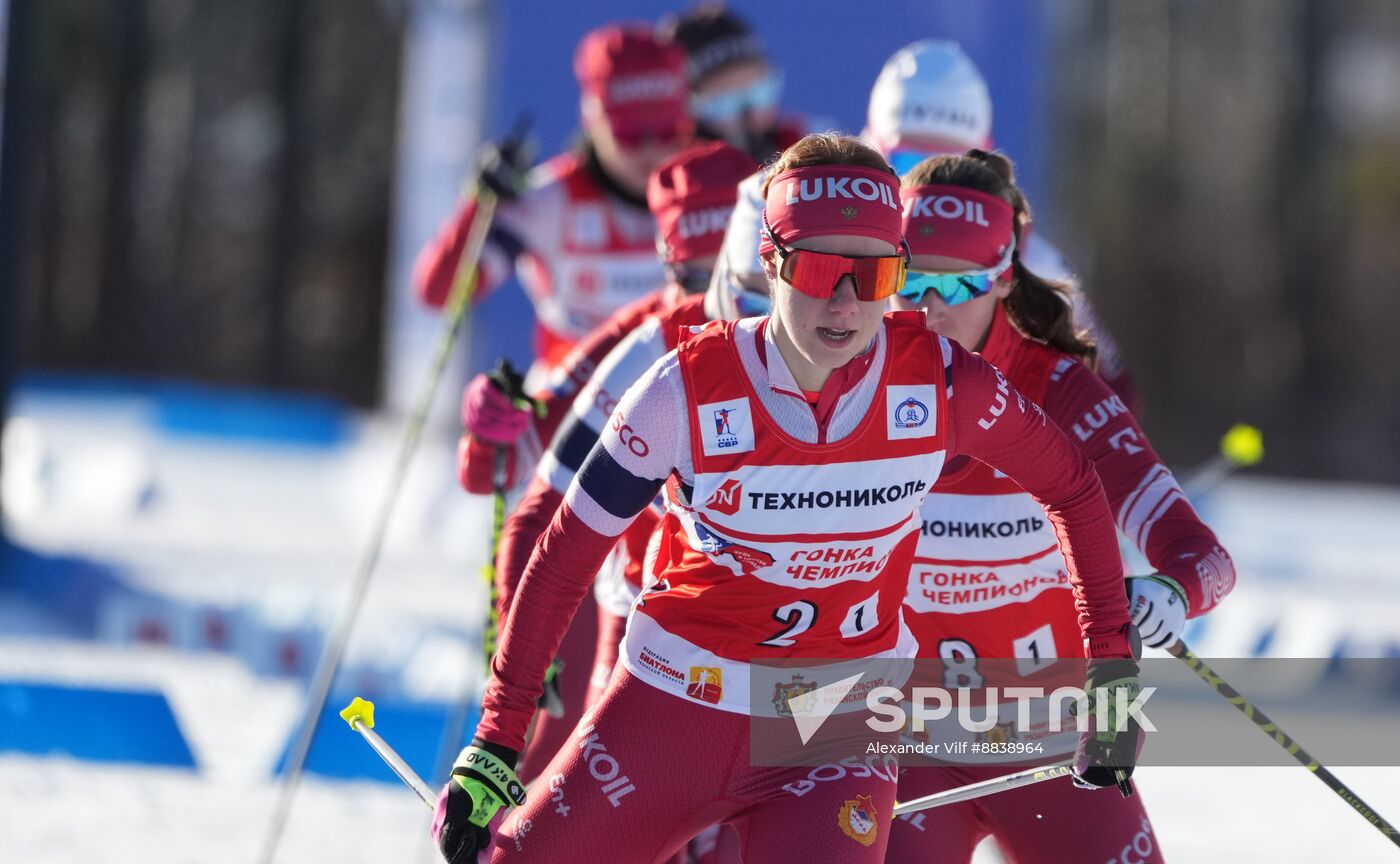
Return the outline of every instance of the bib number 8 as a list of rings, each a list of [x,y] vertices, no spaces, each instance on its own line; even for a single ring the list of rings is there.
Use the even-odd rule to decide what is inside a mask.
[[[973,648],[968,642],[958,639],[944,639],[939,642],[938,649],[939,656],[944,662],[944,686],[950,689],[967,688],[977,688],[983,685],[984,678],[977,668],[977,657]]]

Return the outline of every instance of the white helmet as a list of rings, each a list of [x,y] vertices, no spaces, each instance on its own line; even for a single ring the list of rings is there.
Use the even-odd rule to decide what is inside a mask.
[[[869,103],[866,136],[887,155],[903,139],[913,137],[942,143],[950,149],[960,151],[988,146],[992,128],[992,107],[986,80],[956,42],[942,40],[923,40],[900,49],[885,64],[873,88]]]

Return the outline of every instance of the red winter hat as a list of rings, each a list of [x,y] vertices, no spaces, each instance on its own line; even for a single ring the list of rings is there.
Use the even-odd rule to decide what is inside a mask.
[[[737,200],[737,185],[756,170],[758,165],[748,154],[722,141],[715,141],[687,149],[663,163],[650,177],[647,192],[648,206],[655,217],[668,264],[683,264],[694,259],[718,255],[729,219]]]
[[[660,41],[648,24],[605,25],[588,33],[578,45],[574,63],[575,73],[582,91],[599,99],[614,130],[625,134],[672,133],[690,124],[688,104],[689,96],[685,52],[675,42]]]

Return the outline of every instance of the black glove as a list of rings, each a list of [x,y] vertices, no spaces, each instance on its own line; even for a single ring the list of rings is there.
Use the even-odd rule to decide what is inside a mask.
[[[526,140],[524,129],[527,124],[522,122],[511,136],[499,142],[488,142],[482,149],[477,160],[477,180],[479,185],[488,189],[503,201],[515,200],[526,190],[532,155],[531,148]]]
[[[449,779],[439,797],[432,833],[445,860],[451,864],[475,864],[478,852],[486,849],[492,841],[491,821],[503,807],[520,805],[525,801],[524,788],[513,769],[518,757],[516,751],[475,738],[458,756]]]
[[[537,703],[538,708],[545,710],[548,715],[555,719],[559,719],[564,716],[565,710],[559,676],[564,666],[564,662],[556,658],[547,669],[542,693]]]
[[[1129,782],[1142,744],[1142,729],[1131,715],[1118,717],[1120,698],[1124,707],[1131,706],[1141,691],[1137,662],[1127,659],[1089,660],[1087,686],[1090,704],[1090,729],[1081,734],[1073,766],[1074,783],[1082,788],[1118,787],[1126,798],[1134,793]]]

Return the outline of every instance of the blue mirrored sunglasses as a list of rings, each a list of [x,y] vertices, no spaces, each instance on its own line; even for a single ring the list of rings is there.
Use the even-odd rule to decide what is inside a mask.
[[[720,122],[735,119],[750,110],[763,110],[776,106],[780,99],[784,82],[782,74],[775,70],[747,87],[691,99],[691,113],[699,121]]]
[[[934,291],[947,306],[955,306],[988,294],[992,289],[997,278],[1011,266],[1015,248],[1014,237],[999,262],[991,267],[981,270],[947,273],[936,273],[909,269],[904,285],[897,294],[914,305],[921,303],[929,291]]]
[[[768,294],[741,288],[734,291],[735,305],[741,317],[752,317],[768,315],[772,311],[771,298]]]
[[[889,154],[888,161],[891,166],[900,177],[904,177],[918,165],[932,154],[924,151],[908,150],[895,150]]]

